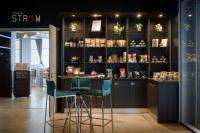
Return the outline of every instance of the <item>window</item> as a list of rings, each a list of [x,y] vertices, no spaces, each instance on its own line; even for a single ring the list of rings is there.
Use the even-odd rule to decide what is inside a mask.
[[[41,40],[43,41],[42,45],[42,60],[45,67],[49,67],[49,39],[45,39],[47,38]]]
[[[35,65],[40,64],[39,56],[36,44],[35,40],[31,40],[31,65]]]
[[[20,63],[20,56],[21,58],[20,53],[20,40],[18,38],[16,41],[16,57],[15,55],[16,59],[16,63]]]
[[[43,38],[42,41],[42,54],[41,56],[44,67],[49,67],[49,39],[45,38]],[[33,65],[40,64],[40,59],[39,54],[38,52],[36,43],[35,39],[32,39],[31,42],[31,64]]]

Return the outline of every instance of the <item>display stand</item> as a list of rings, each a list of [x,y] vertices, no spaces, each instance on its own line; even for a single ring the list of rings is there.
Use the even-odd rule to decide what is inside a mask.
[[[24,70],[18,70],[14,71],[14,96],[17,97],[29,97],[30,93],[30,71]]]

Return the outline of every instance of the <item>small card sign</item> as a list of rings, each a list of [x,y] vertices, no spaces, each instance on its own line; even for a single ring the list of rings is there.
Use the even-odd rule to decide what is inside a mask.
[[[97,32],[95,31],[101,31],[101,20],[93,20],[92,25],[92,27],[91,31]]]

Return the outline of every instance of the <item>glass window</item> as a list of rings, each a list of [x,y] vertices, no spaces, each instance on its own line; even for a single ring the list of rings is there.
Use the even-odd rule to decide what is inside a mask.
[[[45,67],[49,67],[49,39],[45,39],[47,38],[43,39],[42,40],[42,59],[44,66]]]
[[[42,56],[41,56],[44,67],[49,67],[49,39],[45,38],[43,38],[42,41]],[[40,64],[40,59],[39,54],[37,48],[37,46],[34,38],[32,41],[31,39],[31,64],[36,65],[36,64]]]
[[[31,64],[33,65],[40,64],[39,56],[36,44],[35,40],[31,40]]]
[[[16,63],[20,63],[21,54],[20,53],[20,40],[18,38],[16,41],[16,57],[15,55],[16,59]]]

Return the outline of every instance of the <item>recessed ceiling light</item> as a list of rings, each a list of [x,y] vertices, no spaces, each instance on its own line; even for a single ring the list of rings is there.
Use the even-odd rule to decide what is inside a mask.
[[[163,14],[159,14],[159,16],[157,17],[162,18],[163,16]]]
[[[139,12],[137,15],[137,18],[140,18],[141,16],[141,14]]]
[[[188,17],[192,17],[192,14],[188,14]]]
[[[72,13],[72,17],[75,17],[77,15],[73,14]]]
[[[118,18],[119,16],[119,14],[115,14],[115,17]]]

